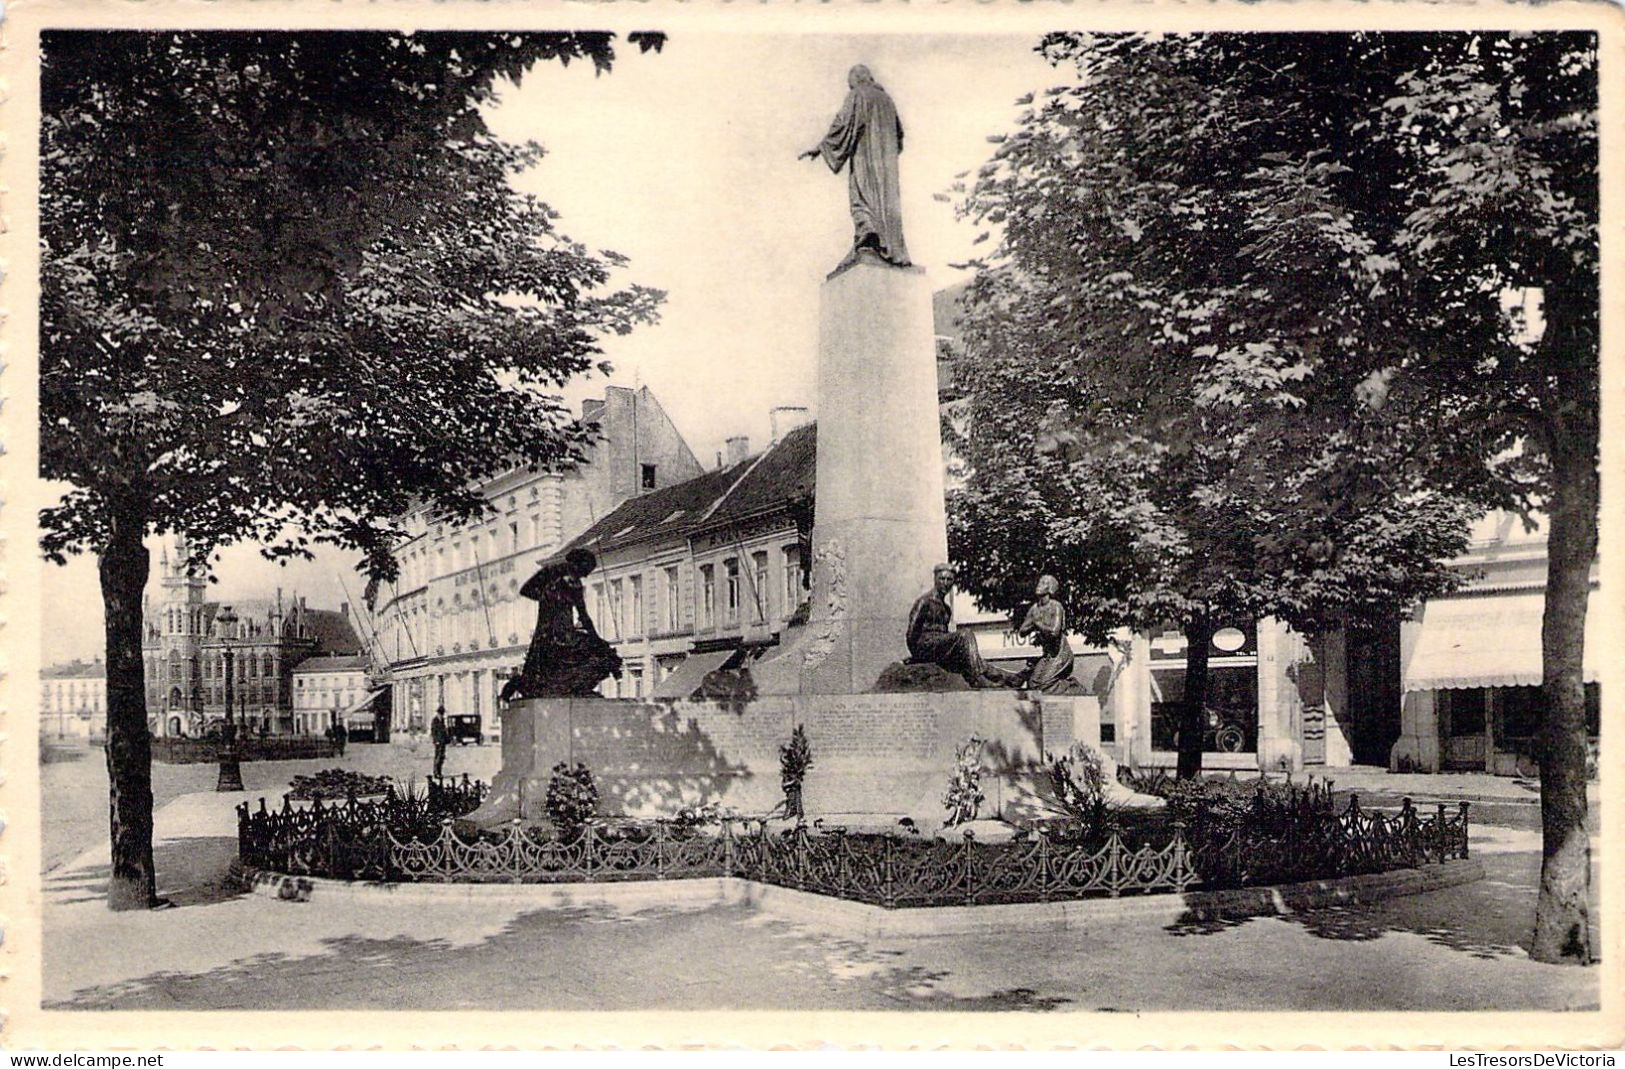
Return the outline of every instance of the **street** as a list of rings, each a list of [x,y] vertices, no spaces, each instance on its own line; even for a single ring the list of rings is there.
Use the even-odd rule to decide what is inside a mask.
[[[81,748],[75,759],[42,764],[42,869],[48,873],[99,842],[105,842],[108,834],[108,790],[105,763],[101,749]],[[278,800],[294,776],[334,766],[375,775],[387,774],[403,781],[414,775],[420,780],[432,770],[432,749],[426,738],[382,744],[350,743],[343,758],[308,761],[242,762],[241,769],[246,791]],[[182,795],[214,790],[218,768],[214,763],[175,765],[153,762],[152,771],[155,810]],[[488,741],[483,745],[450,746],[445,770],[448,775],[469,775],[489,782],[500,766],[500,745]]]

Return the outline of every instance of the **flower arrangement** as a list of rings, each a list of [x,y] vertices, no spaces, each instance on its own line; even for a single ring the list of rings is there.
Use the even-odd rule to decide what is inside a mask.
[[[980,756],[985,741],[978,736],[973,735],[956,749],[955,766],[942,802],[948,814],[944,827],[952,827],[975,820],[985,797],[980,788],[981,763]]]
[[[562,836],[569,837],[578,832],[595,815],[599,796],[592,774],[584,764],[578,763],[571,765],[562,762],[554,766],[547,791],[545,806],[548,817]]]
[[[789,742],[780,748],[781,783],[784,793],[784,815],[788,818],[801,818],[805,816],[802,799],[802,786],[806,772],[813,764],[810,746],[803,725],[797,725],[793,730]]]
[[[1115,809],[1106,800],[1107,777],[1098,753],[1089,744],[1077,743],[1063,756],[1049,758],[1049,779],[1055,798],[1071,820],[1089,837],[1102,835],[1114,819]]]

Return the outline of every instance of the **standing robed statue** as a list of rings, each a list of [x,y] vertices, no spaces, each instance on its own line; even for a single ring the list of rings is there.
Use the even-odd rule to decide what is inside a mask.
[[[854,224],[854,244],[842,267],[856,259],[866,249],[894,266],[908,266],[911,262],[903,236],[899,197],[898,158],[903,146],[903,128],[892,100],[864,65],[852,66],[848,77],[849,91],[839,113],[819,145],[801,154],[802,159],[822,158],[835,174],[845,165],[848,169],[850,206]]]

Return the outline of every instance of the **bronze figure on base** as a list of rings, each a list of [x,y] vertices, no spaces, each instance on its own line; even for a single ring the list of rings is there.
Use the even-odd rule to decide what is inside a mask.
[[[954,573],[951,564],[939,564],[933,570],[933,587],[917,599],[910,613],[907,635],[910,663],[936,665],[963,678],[972,688],[1008,687],[1013,682],[1006,673],[987,664],[981,657],[975,634],[965,629],[952,630],[952,611],[947,599],[953,587]]]
[[[538,620],[521,673],[504,686],[500,699],[593,696],[599,684],[608,676],[621,677],[621,657],[597,632],[585,604],[582,580],[597,567],[596,557],[589,551],[578,547],[567,554],[563,562],[546,563],[521,587],[520,594],[538,602]]]
[[[1021,637],[1032,637],[1043,653],[1029,666],[1023,685],[1030,690],[1059,695],[1083,694],[1083,690],[1072,678],[1075,661],[1068,641],[1065,610],[1056,597],[1059,591],[1059,582],[1052,575],[1044,575],[1039,579],[1036,589],[1037,600],[1029,607],[1016,633]]]

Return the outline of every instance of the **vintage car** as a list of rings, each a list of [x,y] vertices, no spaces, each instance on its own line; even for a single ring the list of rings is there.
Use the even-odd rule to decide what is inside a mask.
[[[449,741],[461,744],[466,744],[471,741],[477,745],[483,744],[482,725],[482,717],[476,714],[447,715],[446,720]]]

